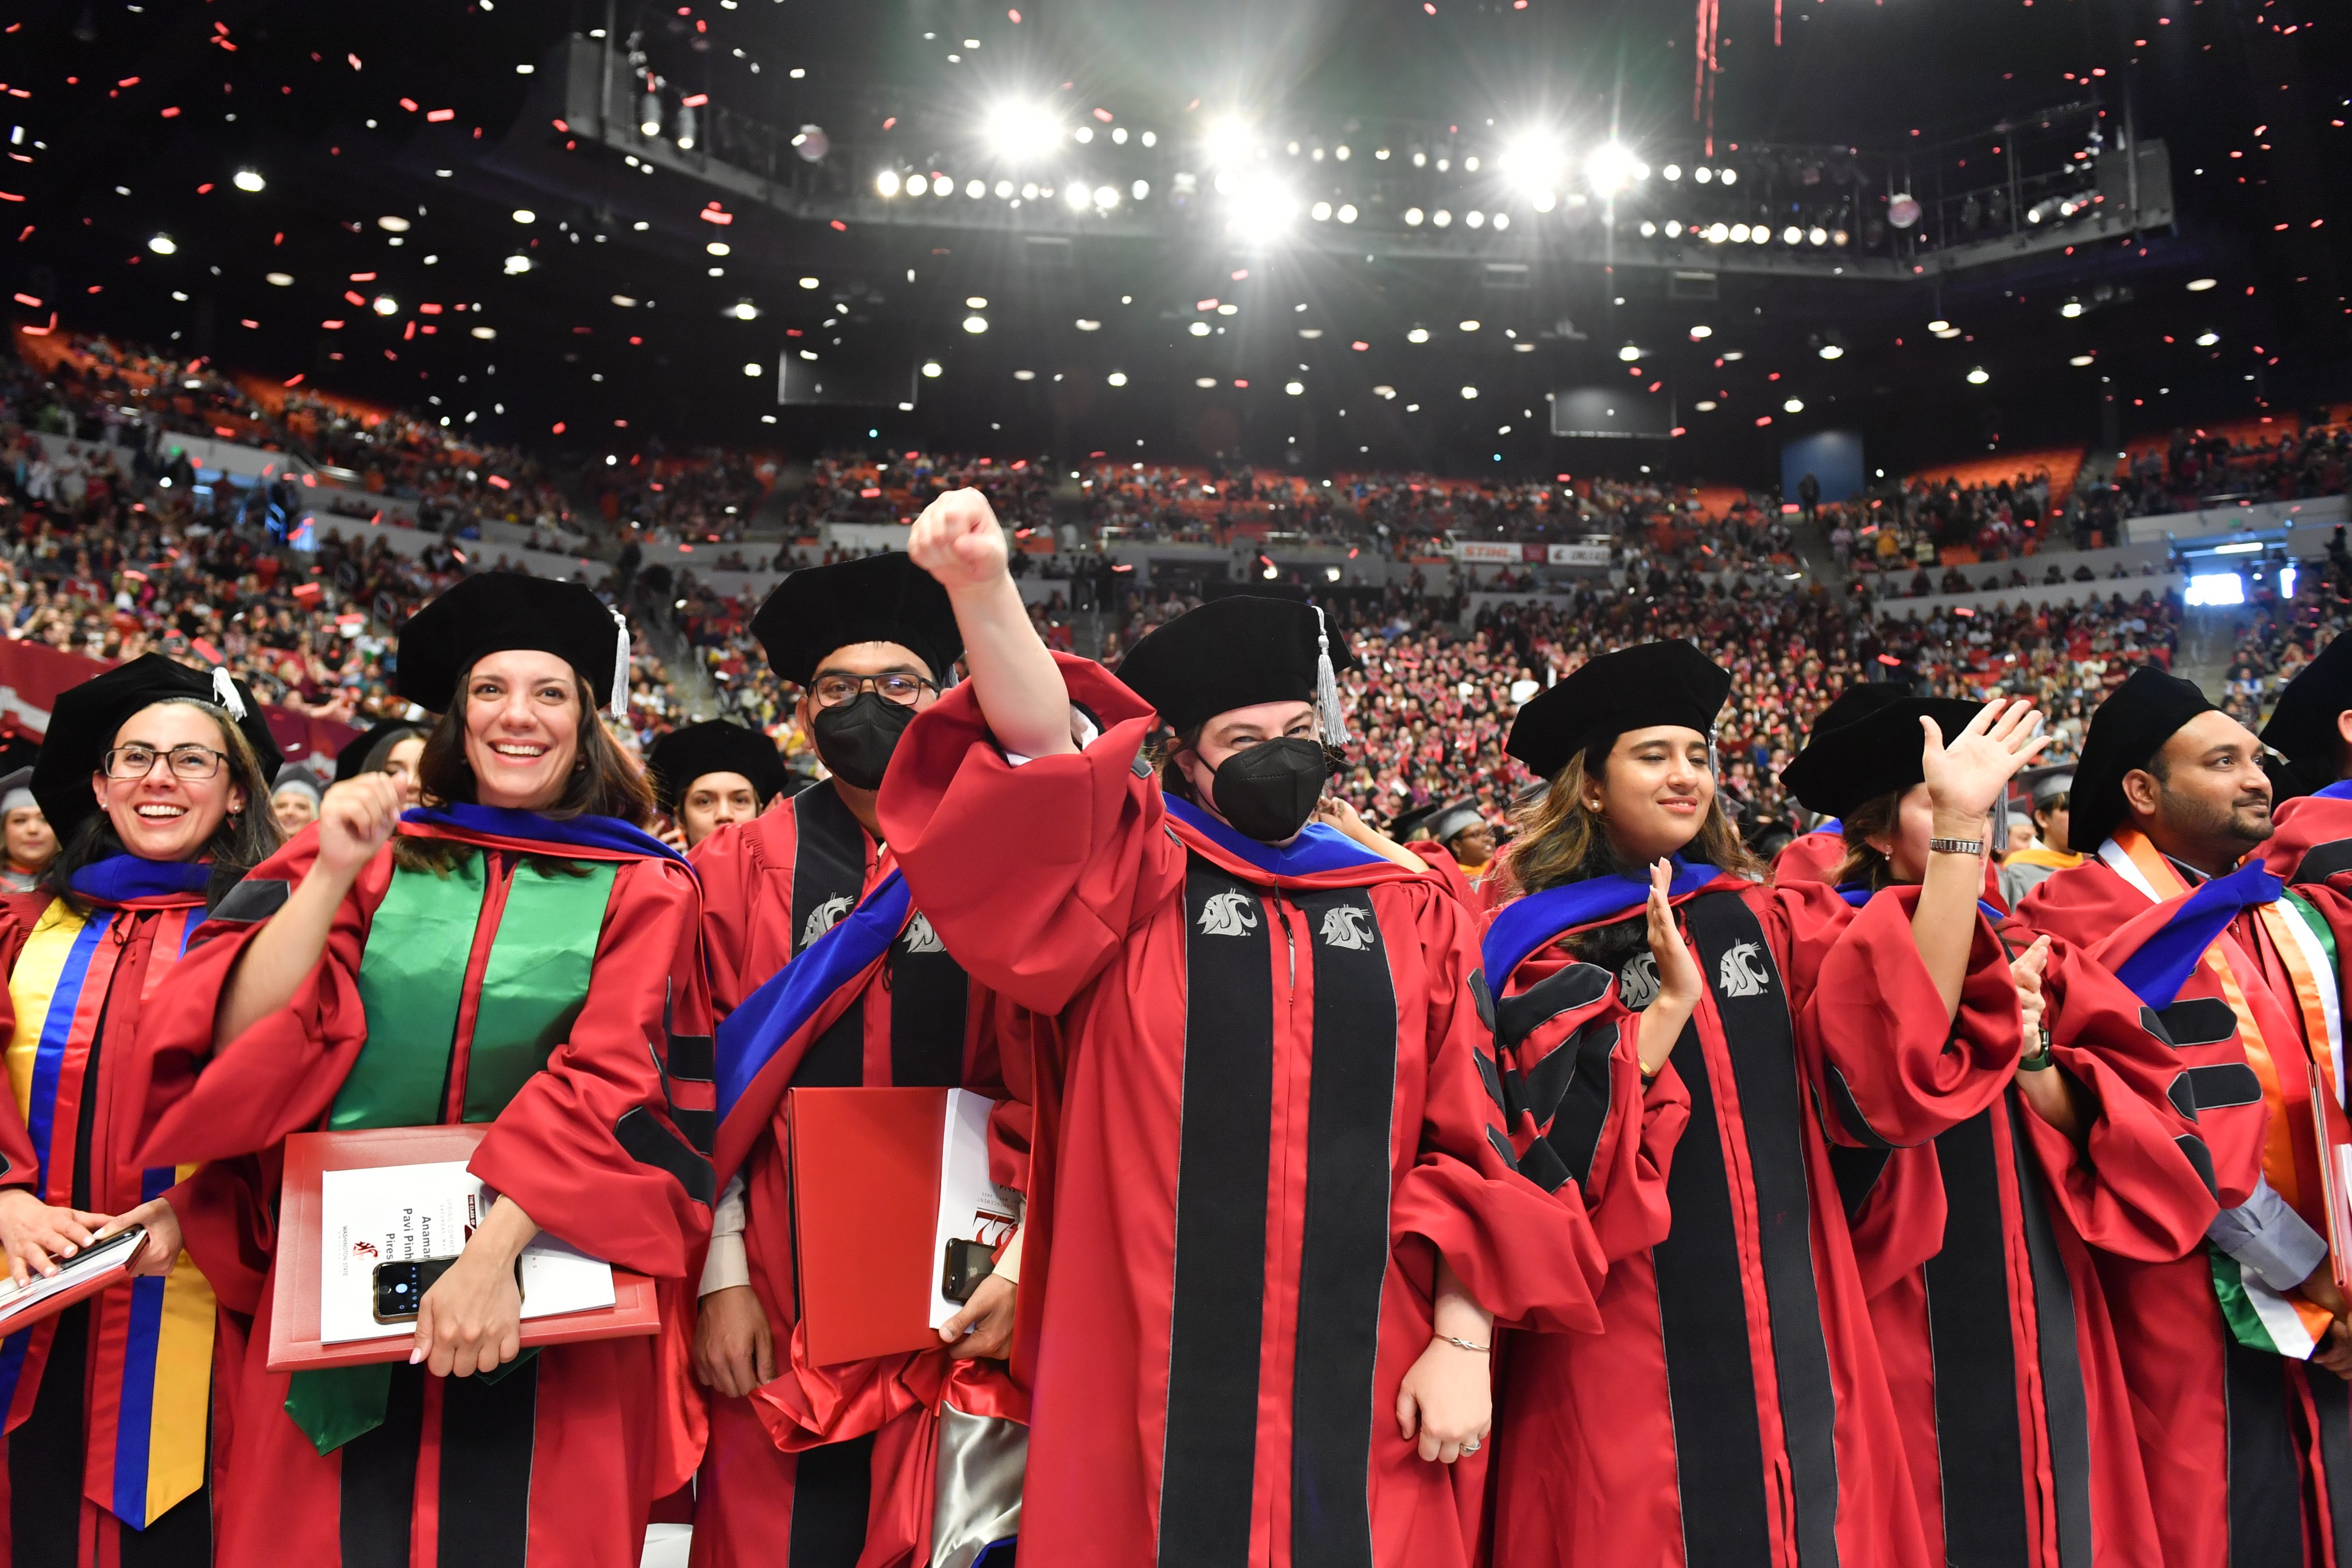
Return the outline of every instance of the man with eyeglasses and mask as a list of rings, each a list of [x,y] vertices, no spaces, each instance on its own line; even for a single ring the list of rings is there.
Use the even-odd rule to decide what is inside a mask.
[[[712,1391],[710,1439],[698,1490],[694,1562],[701,1568],[785,1559],[799,1568],[947,1561],[974,1531],[981,1545],[1014,1529],[995,1509],[1017,1507],[1021,1404],[1005,1375],[1020,1251],[1018,1233],[932,1351],[823,1367],[803,1364],[794,1335],[794,1255],[783,1095],[790,1087],[961,1086],[1001,1097],[992,993],[972,981],[909,900],[877,821],[876,796],[901,734],[949,680],[962,646],[947,593],[904,554],[887,554],[794,571],[766,600],[751,623],[776,673],[800,690],[795,716],[830,775],[745,821],[719,825],[690,854],[702,881],[717,1035],[718,1125],[714,1160],[725,1186],[704,1274],[695,1348],[697,1374]],[[996,1472],[1010,1490],[966,1489],[961,1511],[934,1511],[935,1474],[964,1469],[960,1443],[1014,1453]],[[992,1135],[999,1180],[1020,1187],[1026,1137],[1004,1111]],[[847,957],[850,943],[870,933],[871,950]]]

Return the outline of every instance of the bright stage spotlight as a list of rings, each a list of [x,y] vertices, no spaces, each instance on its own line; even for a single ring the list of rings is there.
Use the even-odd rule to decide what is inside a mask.
[[[1532,201],[1551,195],[1565,183],[1569,160],[1564,147],[1557,138],[1546,132],[1532,131],[1522,133],[1507,145],[1499,164],[1514,188]]]
[[[1000,157],[1011,160],[1031,160],[1048,154],[1057,146],[1065,131],[1052,110],[1042,104],[1016,99],[1002,102],[989,112],[984,122],[984,132],[991,149]]]
[[[1605,197],[1612,196],[1626,186],[1635,177],[1636,159],[1622,143],[1613,139],[1602,143],[1586,156],[1584,169],[1587,180],[1596,193]]]
[[[1295,194],[1269,173],[1237,180],[1225,202],[1228,231],[1244,239],[1268,241],[1278,237],[1289,227],[1299,212],[1299,204]]]
[[[1245,161],[1255,148],[1255,137],[1250,123],[1237,115],[1229,114],[1219,117],[1209,123],[1203,135],[1203,149],[1210,162],[1218,165],[1228,165]]]

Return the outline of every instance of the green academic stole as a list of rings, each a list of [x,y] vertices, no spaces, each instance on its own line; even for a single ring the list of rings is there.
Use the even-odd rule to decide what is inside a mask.
[[[372,922],[357,979],[368,1034],[327,1115],[330,1130],[430,1125],[441,1123],[468,964],[488,888],[489,853],[469,848],[446,874],[398,867]],[[512,874],[485,968],[467,1060],[461,1120],[492,1122],[565,1038],[587,997],[596,946],[617,869],[616,862],[574,862],[585,874],[549,873],[527,860]],[[393,1363],[294,1373],[284,1407],[323,1456],[383,1423]]]

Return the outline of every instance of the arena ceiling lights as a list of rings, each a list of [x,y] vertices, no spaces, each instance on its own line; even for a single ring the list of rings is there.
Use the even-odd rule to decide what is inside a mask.
[[[1558,136],[1544,131],[1523,131],[1507,144],[1498,162],[1512,187],[1539,211],[1549,211],[1570,175],[1570,160],[1565,145]]]
[[[1010,163],[1026,165],[1053,155],[1067,134],[1055,110],[1040,101],[1011,98],[996,104],[984,116],[982,128],[986,145],[993,155]]]
[[[1264,244],[1278,240],[1289,231],[1301,207],[1297,194],[1270,171],[1235,176],[1221,172],[1216,184],[1224,200],[1224,211],[1228,231],[1242,241]]]
[[[1612,197],[1638,179],[1645,179],[1650,172],[1622,142],[1612,138],[1591,150],[1584,160],[1584,173],[1594,193],[1605,198]]]

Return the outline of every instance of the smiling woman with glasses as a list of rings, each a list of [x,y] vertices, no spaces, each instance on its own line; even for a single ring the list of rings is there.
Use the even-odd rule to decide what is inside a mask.
[[[213,903],[278,842],[265,800],[279,758],[257,703],[243,685],[151,654],[83,683],[56,703],[30,790],[65,845],[43,875],[44,899],[11,900],[0,915],[0,956],[6,964],[10,1099],[0,1104],[0,1233],[11,1279],[48,1272],[99,1235],[137,1225],[147,1231],[130,1289],[110,1291],[34,1328],[20,1357],[0,1359],[0,1396],[27,1414],[7,1448],[12,1561],[64,1564],[129,1558],[165,1564],[210,1563],[214,1452],[208,1451],[214,1371],[232,1366],[241,1333],[216,1337],[215,1291],[234,1299],[258,1286],[234,1241],[253,1219],[225,1166],[179,1177],[178,1171],[139,1164],[136,1034],[151,999],[180,981],[179,958]]]

